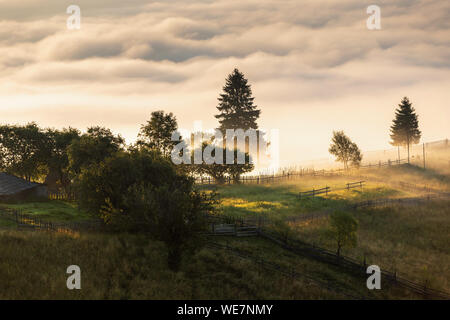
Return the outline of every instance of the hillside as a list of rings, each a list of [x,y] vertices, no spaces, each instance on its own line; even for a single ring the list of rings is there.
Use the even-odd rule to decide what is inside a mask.
[[[113,234],[97,231],[63,234],[18,226],[3,216],[0,220],[0,278],[4,280],[0,292],[0,299],[231,299],[422,299],[421,295],[384,282],[380,291],[367,291],[364,273],[350,272],[344,268],[287,250],[278,244],[260,237],[233,237],[215,236],[206,238],[202,248],[194,254],[185,254],[181,271],[173,274],[166,266],[167,249],[162,243],[149,240],[142,236],[127,234]],[[333,251],[336,246],[324,235],[328,222],[327,214],[313,219],[308,218],[311,212],[324,212],[368,200],[425,197],[433,192],[447,192],[450,186],[448,177],[432,171],[425,171],[408,165],[368,171],[363,175],[328,177],[305,177],[273,184],[257,185],[230,185],[216,188],[221,196],[222,216],[240,218],[264,216],[266,227],[281,233],[287,225],[290,237]],[[439,199],[424,203],[402,204],[352,210],[352,215],[359,221],[358,246],[344,250],[344,254],[360,261],[365,257],[368,264],[377,264],[383,269],[395,271],[407,278],[435,289],[449,291],[450,280],[445,268],[450,262],[450,253],[448,249],[449,200]],[[30,216],[35,216],[42,220],[66,223],[89,221],[90,216],[76,209],[71,203],[54,200],[49,202],[14,204],[2,204],[3,208],[18,209]],[[367,179],[363,188],[339,191],[308,199],[297,199],[298,192],[325,185],[335,188],[363,178]],[[82,271],[82,290],[67,291],[65,267],[73,264],[79,265]]]

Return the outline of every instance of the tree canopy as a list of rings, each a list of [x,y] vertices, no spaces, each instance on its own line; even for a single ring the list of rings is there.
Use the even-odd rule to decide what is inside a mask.
[[[1,169],[26,179],[27,180],[38,179],[48,171],[46,165],[51,153],[51,148],[50,141],[44,130],[38,127],[36,123],[33,122],[26,125],[4,125],[0,126],[0,165]]]
[[[395,146],[406,146],[408,150],[408,164],[410,160],[410,154],[409,150],[411,144],[415,144],[419,142],[421,137],[421,132],[418,127],[418,116],[415,112],[415,110],[408,98],[404,97],[398,107],[395,111],[395,117],[392,124],[390,138],[391,136],[391,144]]]
[[[354,166],[359,166],[362,159],[362,155],[356,143],[352,142],[350,138],[346,136],[343,131],[334,131],[333,134],[332,143],[329,149],[329,152],[336,157],[336,160],[341,162],[344,164],[344,168],[348,170],[350,161]]]
[[[88,128],[87,132],[78,139],[73,141],[67,149],[71,173],[72,172],[75,176],[81,173],[82,169],[94,164],[101,162],[108,157],[123,149],[125,141],[120,135],[114,135],[111,130],[103,127],[96,126]]]
[[[220,184],[225,182],[226,175],[233,179],[234,183],[239,183],[239,178],[242,173],[253,171],[254,166],[251,162],[251,157],[248,152],[243,152],[236,148],[232,150],[220,146],[211,142],[205,141],[200,148],[193,150],[191,157],[194,158],[194,154],[197,152],[202,155],[202,162],[199,164],[194,164],[195,172],[199,174],[205,174],[214,178],[216,182]],[[232,163],[227,163],[227,153],[231,154]],[[244,161],[239,161],[241,159]]]
[[[229,129],[241,129],[245,130],[258,128],[256,121],[259,117],[261,112],[254,103],[251,87],[248,83],[248,81],[238,69],[234,69],[234,71],[227,77],[225,86],[223,88],[223,92],[218,99],[219,103],[217,107],[220,113],[215,116],[218,120],[222,131]]]
[[[172,133],[176,131],[178,128],[176,117],[171,113],[164,114],[164,111],[156,111],[151,113],[151,119],[144,125],[142,125],[139,134],[139,138],[137,142],[138,145],[146,147],[160,151],[164,156],[169,156],[173,146],[177,144],[177,142],[172,141]]]
[[[357,242],[357,235],[358,223],[356,219],[350,214],[346,212],[342,211],[336,211],[330,215],[330,223],[328,232],[331,238],[336,242],[337,246],[337,255],[339,256],[343,247],[351,247],[356,246]]]
[[[114,230],[121,231],[145,233],[154,238],[162,241],[167,245],[169,253],[168,260],[169,267],[173,270],[178,270],[182,254],[186,250],[194,250],[200,233],[205,228],[204,219],[205,215],[214,211],[215,195],[198,192],[195,188],[193,179],[178,173],[174,165],[157,151],[144,149],[125,152],[121,151],[107,158],[102,162],[90,166],[82,172],[77,184],[79,205],[98,216],[109,226]]]

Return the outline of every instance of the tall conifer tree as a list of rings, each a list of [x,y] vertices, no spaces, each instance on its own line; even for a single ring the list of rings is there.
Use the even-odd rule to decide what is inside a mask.
[[[421,132],[418,128],[418,117],[411,103],[407,97],[404,97],[395,112],[395,118],[391,127],[391,132],[390,136],[392,140],[390,143],[395,146],[406,146],[408,151],[408,163],[410,163],[410,145],[415,144],[419,142],[421,137]]]
[[[215,116],[218,120],[220,124],[219,129],[224,132],[227,129],[241,129],[245,130],[258,128],[256,121],[260,115],[260,111],[254,103],[251,87],[248,83],[248,81],[238,69],[234,69],[234,71],[227,77],[225,86],[223,88],[223,92],[218,99],[219,103],[217,107],[220,113]]]

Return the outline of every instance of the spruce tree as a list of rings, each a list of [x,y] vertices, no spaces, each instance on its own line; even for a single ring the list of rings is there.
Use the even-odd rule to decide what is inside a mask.
[[[217,107],[220,113],[215,116],[218,120],[220,124],[219,129],[224,132],[227,129],[241,129],[245,130],[258,128],[256,121],[259,118],[260,112],[254,104],[251,87],[248,83],[248,81],[238,69],[234,69],[234,71],[227,77],[225,86],[223,88],[223,92],[218,99],[219,103]]]
[[[421,132],[418,128],[418,117],[411,103],[407,97],[404,97],[395,112],[395,118],[391,127],[391,132],[390,136],[392,140],[390,143],[395,146],[406,146],[408,151],[408,163],[410,163],[410,146],[413,142],[414,144],[419,142],[421,137]]]
[[[220,125],[218,129],[223,132],[223,147],[226,148],[226,129],[241,129],[245,132],[249,129],[257,130],[257,153],[256,157],[259,164],[259,148],[263,134],[258,130],[257,120],[261,112],[254,103],[254,97],[252,97],[252,91],[247,79],[244,76],[236,67],[233,72],[227,77],[225,86],[223,88],[223,92],[218,99],[219,103],[217,107],[220,113],[215,116],[218,120]],[[230,166],[230,173],[235,181],[239,181],[240,174],[246,172],[249,158],[247,158],[245,166],[235,164]],[[240,150],[244,152],[249,152],[249,143],[247,138],[245,144],[245,150]],[[236,150],[237,146],[235,139],[234,147]]]

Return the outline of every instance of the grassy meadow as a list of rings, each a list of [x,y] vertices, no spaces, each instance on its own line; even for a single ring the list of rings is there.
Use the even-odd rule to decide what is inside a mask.
[[[343,254],[360,260],[365,258],[368,264],[375,264],[386,270],[396,271],[400,275],[419,283],[426,283],[434,288],[450,291],[450,278],[449,274],[450,258],[449,238],[450,230],[449,216],[450,212],[450,201],[434,201],[416,206],[409,205],[405,206],[397,205],[385,207],[358,210],[352,213],[359,224],[358,235],[358,243],[356,247],[344,249]],[[298,238],[332,250],[336,250],[336,244],[325,235],[329,224],[328,217],[296,225],[292,225]]]
[[[94,217],[79,209],[77,203],[59,200],[50,200],[48,201],[29,202],[19,203],[9,203],[1,204],[2,207],[18,210],[24,214],[35,216],[43,220],[57,222],[78,222],[90,220]]]
[[[367,291],[364,276],[355,275],[336,267],[294,254],[263,238],[214,237],[213,241],[227,245],[257,259],[263,259],[305,276],[294,279],[264,268],[254,261],[240,258],[225,250],[204,246],[194,254],[186,254],[180,272],[171,272],[167,267],[167,249],[163,244],[137,235],[96,232],[78,234],[74,236],[55,233],[25,230],[0,216],[0,299],[240,299],[345,299],[351,296],[380,299],[421,299],[421,297],[383,282],[381,291]],[[445,191],[449,190],[450,184],[448,177],[436,171],[407,166],[361,171],[347,176],[327,177],[303,177],[274,184],[250,185],[229,185],[217,187],[221,201],[221,214],[238,217],[261,215],[275,220],[302,215],[315,210],[344,208],[348,204],[370,199],[423,196],[427,193],[420,189],[402,188],[398,181]],[[376,264],[388,270],[395,270],[408,278],[435,288],[450,291],[448,234],[450,230],[450,201],[436,200],[421,205],[393,206],[357,210],[352,213],[359,223],[357,247],[344,249],[343,254],[362,260],[365,255],[368,264]],[[85,221],[93,218],[72,203],[56,200],[51,201],[0,205],[20,210],[24,213],[38,216],[43,220],[63,222]],[[334,250],[336,245],[326,236],[328,217],[289,225],[293,237]],[[298,192],[326,186],[341,189],[346,183],[367,180],[365,187],[335,192],[312,199],[297,199]],[[82,290],[67,290],[65,283],[68,276],[65,269],[72,264],[80,265],[82,276]]]
[[[349,204],[365,200],[387,198],[419,197],[427,195],[428,191],[420,190],[422,186],[445,192],[450,191],[450,178],[433,170],[424,170],[415,166],[403,165],[396,167],[362,171],[354,175],[333,177],[304,177],[287,182],[270,185],[250,185],[224,186],[217,189],[222,198],[222,214],[243,217],[251,215],[261,215],[275,221],[280,218],[299,217],[311,211],[326,209],[342,209]],[[437,200],[417,205],[396,205],[380,208],[360,209],[352,213],[359,223],[358,244],[355,248],[345,248],[343,254],[362,261],[365,257],[367,262],[397,273],[420,283],[426,283],[434,288],[450,291],[450,278],[449,274],[450,256],[449,242],[450,228],[450,200]],[[336,244],[327,237],[328,217],[290,224],[294,237],[331,250],[336,250]],[[298,192],[329,186],[333,189],[345,186],[349,182],[361,181],[366,179],[366,184],[362,189],[358,188],[333,192],[328,195],[299,200],[297,196]],[[399,181],[417,186],[417,189],[400,186]]]
[[[21,231],[0,231],[0,249],[2,256],[0,263],[0,299],[231,299],[341,299],[348,298],[345,292],[355,296],[368,295],[372,298],[419,298],[409,293],[386,285],[385,290],[369,293],[365,287],[365,279],[348,274],[323,264],[296,256],[262,239],[255,238],[240,240],[235,238],[215,239],[219,243],[226,243],[230,246],[258,257],[275,261],[279,264],[328,283],[339,291],[315,284],[304,278],[293,279],[272,271],[261,268],[252,261],[238,258],[224,250],[205,247],[193,255],[186,256],[181,271],[176,273],[168,270],[166,264],[166,249],[162,243],[150,241],[143,237],[132,235],[85,234],[75,238],[64,235],[41,232]],[[66,267],[76,263],[81,269],[81,290],[67,290],[66,285]]]
[[[402,187],[399,183],[400,181],[420,187],[428,187],[444,191],[450,191],[450,178],[431,170],[427,170],[407,165],[395,167],[357,171],[344,176],[305,176],[273,184],[262,184],[258,185],[252,184],[229,185],[221,186],[216,189],[219,193],[221,198],[221,213],[228,216],[243,217],[251,215],[261,215],[268,218],[282,218],[299,216],[315,210],[343,208],[349,204],[371,199],[413,197],[427,195],[426,191]],[[338,191],[329,193],[328,196],[320,195],[314,198],[298,199],[299,192],[322,188],[327,186],[333,189],[343,188],[350,182],[365,181],[364,187]]]

